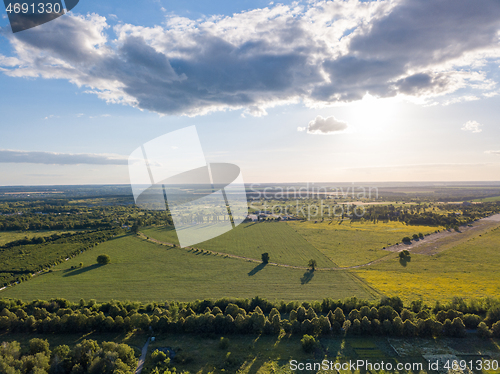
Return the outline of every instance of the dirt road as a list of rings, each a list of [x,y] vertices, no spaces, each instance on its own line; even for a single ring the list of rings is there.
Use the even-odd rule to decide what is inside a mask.
[[[454,246],[475,236],[480,235],[500,225],[500,213],[492,216],[481,219],[473,223],[469,226],[460,227],[459,233],[453,230],[446,230],[426,236],[422,239],[414,240],[408,245],[402,243],[385,248],[386,251],[395,252],[399,252],[406,249],[412,253],[429,255],[433,255]],[[414,228],[418,231],[418,226]]]

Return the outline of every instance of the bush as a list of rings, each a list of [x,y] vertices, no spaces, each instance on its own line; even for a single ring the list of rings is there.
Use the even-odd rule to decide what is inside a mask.
[[[109,264],[111,260],[109,255],[104,254],[97,256],[97,263],[103,265]]]
[[[313,352],[315,349],[318,343],[314,336],[309,335],[305,334],[301,340],[302,347],[305,352],[308,353]]]
[[[409,237],[404,237],[402,240],[403,243],[409,243],[411,242],[411,238]]]
[[[478,326],[477,333],[480,337],[485,338],[487,338],[491,336],[491,332],[488,327],[484,322],[480,322]]]
[[[157,348],[151,355],[151,359],[152,359],[154,363],[164,362],[167,358],[167,356],[163,351],[159,351]]]

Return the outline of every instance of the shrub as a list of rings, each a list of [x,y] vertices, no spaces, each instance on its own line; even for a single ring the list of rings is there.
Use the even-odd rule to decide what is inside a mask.
[[[152,360],[156,363],[163,362],[167,359],[167,355],[162,351],[159,351],[157,348],[151,355]]]
[[[402,240],[403,243],[409,243],[411,242],[411,238],[409,237],[404,237]]]

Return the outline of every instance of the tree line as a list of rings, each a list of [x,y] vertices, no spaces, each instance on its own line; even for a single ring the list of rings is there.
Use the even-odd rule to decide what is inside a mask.
[[[72,349],[65,345],[58,345],[51,350],[48,341],[44,339],[34,338],[29,341],[29,346],[27,350],[23,350],[17,341],[3,342],[0,346],[0,373],[9,374],[85,374],[134,374],[138,361],[132,348],[125,344],[119,344],[112,342],[103,342],[99,344],[96,340],[86,339],[79,343]]]
[[[361,220],[377,222],[399,221],[411,225],[443,226],[447,228],[452,228],[471,223],[478,219],[486,217],[500,212],[500,202],[485,202],[485,203],[465,205],[449,204],[423,204],[398,206],[390,205],[372,205],[367,208],[364,215],[359,217],[353,215],[352,220]]]
[[[0,286],[4,287],[28,280],[36,273],[45,270],[60,263],[64,262],[66,258],[73,257],[123,232],[119,227],[114,229],[89,231],[73,233],[55,234],[43,238],[43,241],[37,238],[31,239],[25,239],[13,242],[7,243],[0,252],[0,262],[3,266],[0,270]],[[23,244],[28,242],[31,244]]]
[[[427,337],[446,336],[460,337],[465,335],[466,329],[477,329],[478,335],[500,337],[500,301],[496,299],[484,299],[467,301],[457,299],[446,305],[436,304],[432,308],[416,300],[405,307],[399,298],[385,298],[377,302],[370,302],[352,298],[344,300],[325,299],[321,302],[284,302],[274,303],[257,297],[252,299],[224,299],[215,301],[207,300],[186,303],[172,302],[146,304],[116,301],[99,304],[94,301],[73,303],[63,299],[27,303],[17,300],[0,300],[0,332],[42,333],[126,332],[137,329],[159,333],[226,334],[265,334],[356,335],[417,336]]]

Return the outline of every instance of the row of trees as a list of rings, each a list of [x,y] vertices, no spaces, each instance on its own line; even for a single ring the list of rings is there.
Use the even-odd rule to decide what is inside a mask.
[[[367,207],[364,215],[359,217],[355,215],[351,218],[354,220],[361,220],[377,222],[397,221],[406,223],[409,225],[419,225],[442,226],[451,228],[470,223],[478,219],[500,212],[500,204],[497,202],[486,202],[479,204],[473,204],[462,206],[458,206],[455,204],[441,204],[432,206],[427,204],[417,205],[398,206],[390,205],[374,205]],[[459,214],[454,214],[459,208]]]
[[[58,345],[51,350],[47,340],[36,338],[30,340],[28,350],[22,350],[19,342],[5,342],[0,345],[0,373],[11,374],[81,374],[85,373],[94,374],[134,374],[138,361],[132,348],[125,344],[119,344],[112,342],[104,342],[100,344],[93,340],[84,340],[71,349],[66,345]]]
[[[123,232],[121,229],[116,228],[108,230],[99,230],[73,233],[55,234],[47,237],[43,242],[35,244],[27,244],[15,245],[16,241],[7,244],[4,250],[0,251],[0,263],[2,263],[2,268],[0,271],[0,286],[7,286],[30,279],[34,273],[46,270],[55,265],[64,262],[66,258],[75,256]],[[17,256],[20,252],[24,256]]]
[[[29,304],[1,301],[4,306],[0,312],[0,331],[51,333],[103,331],[130,331],[138,329],[162,332],[211,333],[278,334],[282,332],[297,334],[365,334],[407,336],[462,336],[466,329],[476,329],[482,322],[483,335],[500,336],[500,306],[493,307],[483,316],[471,313],[464,313],[455,309],[439,310],[436,314],[429,308],[422,308],[417,312],[403,307],[399,312],[392,306],[387,304],[375,306],[363,305],[358,309],[354,308],[347,313],[339,306],[324,313],[318,312],[310,305],[301,305],[287,313],[281,313],[275,305],[267,314],[258,305],[249,311],[234,303],[228,303],[223,310],[218,306],[207,307],[201,312],[197,313],[187,304],[143,305],[114,303],[97,304],[92,302],[86,304],[83,300],[78,304],[72,304],[63,300],[53,300],[49,302],[37,301]],[[249,305],[256,301],[251,299]]]

